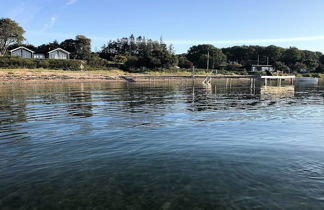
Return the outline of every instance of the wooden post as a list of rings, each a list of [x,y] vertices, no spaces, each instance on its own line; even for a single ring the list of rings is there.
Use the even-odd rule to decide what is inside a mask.
[[[207,73],[209,69],[209,59],[210,53],[209,55],[209,51],[208,49],[207,60]]]
[[[193,66],[192,69],[192,76],[194,79],[195,75],[195,66]]]
[[[195,102],[195,80],[193,80],[192,87],[192,104],[196,103]]]
[[[225,89],[227,94],[227,90],[228,88],[227,89],[228,85],[228,78],[226,78],[226,86]]]
[[[253,92],[255,95],[256,87],[256,78],[254,78],[253,81]]]
[[[215,95],[217,95],[217,84],[215,82]]]
[[[232,78],[230,78],[230,91],[231,93],[232,83]]]

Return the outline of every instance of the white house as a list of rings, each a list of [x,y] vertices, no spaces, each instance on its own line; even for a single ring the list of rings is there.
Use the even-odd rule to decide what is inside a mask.
[[[48,51],[48,55],[49,59],[69,59],[70,55],[71,54],[67,51],[61,48],[58,48],[53,50],[49,52]]]
[[[11,56],[15,56],[23,58],[33,58],[34,51],[31,50],[25,47],[21,46],[21,47],[16,48],[10,51],[11,55]]]
[[[11,55],[11,56],[15,56],[23,58],[29,58],[40,59],[44,59],[46,58],[46,54],[37,52],[35,52],[25,47],[21,46],[10,51]],[[70,57],[70,53],[67,51],[61,48],[58,48],[48,52],[48,58],[51,59],[69,59]]]

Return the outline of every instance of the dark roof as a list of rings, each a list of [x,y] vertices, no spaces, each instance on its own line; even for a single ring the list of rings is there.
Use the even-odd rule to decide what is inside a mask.
[[[34,53],[34,51],[22,46],[19,47],[11,50],[9,51],[11,52],[15,51],[19,49],[24,49],[33,53]]]
[[[57,48],[48,52],[49,53],[59,50],[60,50],[66,53],[70,54],[71,53],[61,48]]]

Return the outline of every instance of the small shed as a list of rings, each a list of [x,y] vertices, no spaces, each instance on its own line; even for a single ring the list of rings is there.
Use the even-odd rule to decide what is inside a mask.
[[[23,58],[33,58],[34,51],[31,50],[25,47],[21,46],[21,47],[16,48],[10,51],[11,55],[11,56],[15,56]]]
[[[67,51],[61,48],[58,48],[53,50],[49,52],[48,51],[49,59],[69,59],[70,55],[71,54]]]

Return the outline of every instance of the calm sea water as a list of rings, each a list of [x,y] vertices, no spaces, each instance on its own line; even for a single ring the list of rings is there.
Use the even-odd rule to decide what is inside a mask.
[[[297,83],[295,86],[250,88],[249,81],[234,81],[226,87],[225,81],[220,80],[207,87],[200,82],[160,82],[132,83],[116,82],[27,84],[0,85],[0,209],[122,209],[197,209],[324,209],[324,83],[314,84]]]

